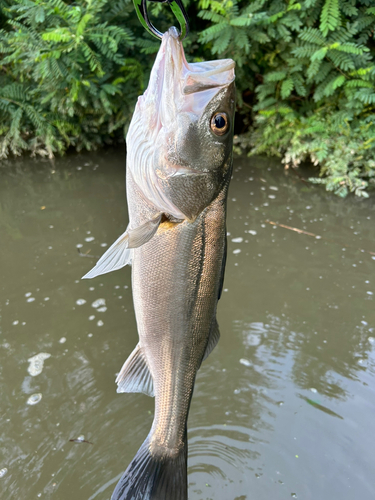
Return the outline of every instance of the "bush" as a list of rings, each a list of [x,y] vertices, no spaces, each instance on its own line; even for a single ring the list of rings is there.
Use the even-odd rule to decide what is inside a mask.
[[[252,131],[238,142],[243,145],[250,145],[253,153],[264,153],[281,156],[286,166],[296,167],[307,158],[320,167],[320,177],[311,180],[325,185],[327,189],[344,197],[349,191],[361,196],[368,196],[366,190],[375,180],[375,45],[374,41],[375,9],[373,0],[269,0],[258,0],[247,2],[207,0],[200,2],[205,9],[200,15],[213,24],[201,34],[201,41],[210,44],[212,52],[219,55],[231,53],[239,65],[240,87],[244,96],[249,95],[253,121]]]
[[[201,0],[186,2],[191,21],[191,33],[184,45],[191,61],[216,57],[233,57],[237,63],[238,107],[242,134],[237,141],[239,147],[250,148],[251,152],[279,155],[286,166],[295,167],[308,158],[320,168],[320,178],[312,179],[343,197],[349,192],[367,197],[367,188],[375,182],[375,44],[374,40],[375,10],[372,0],[276,0]],[[138,95],[145,88],[153,58],[149,56],[158,49],[159,44],[145,33],[136,17],[131,0],[120,0],[114,5],[107,0],[0,0],[0,52],[3,56],[0,67],[0,157],[29,150],[33,153],[52,155],[69,147],[89,149],[122,139]],[[157,28],[164,30],[175,21],[166,5],[150,4]]]

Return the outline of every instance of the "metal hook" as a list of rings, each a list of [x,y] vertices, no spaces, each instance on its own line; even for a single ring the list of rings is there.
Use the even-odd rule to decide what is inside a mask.
[[[187,14],[181,0],[149,0],[150,1],[154,1],[162,3],[166,3],[170,5],[171,9],[179,22],[181,28],[180,33],[180,39],[182,40],[186,37],[189,32],[189,23]],[[149,19],[147,9],[146,2],[147,0],[133,0],[137,15],[141,23],[148,32],[152,35],[160,39],[162,39],[163,34],[153,26]]]

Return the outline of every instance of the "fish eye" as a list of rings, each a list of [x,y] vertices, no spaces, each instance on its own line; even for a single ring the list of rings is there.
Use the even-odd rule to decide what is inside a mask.
[[[229,127],[229,121],[226,113],[222,112],[217,112],[219,113],[215,113],[211,119],[211,124],[210,122],[211,129],[215,134],[219,136],[224,135],[227,131]]]

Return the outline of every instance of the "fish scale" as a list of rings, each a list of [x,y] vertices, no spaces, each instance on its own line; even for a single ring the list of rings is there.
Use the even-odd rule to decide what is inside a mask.
[[[117,485],[111,500],[187,500],[187,420],[197,372],[220,338],[216,317],[217,303],[222,289],[226,255],[226,209],[227,195],[232,169],[232,151],[234,108],[234,62],[230,59],[189,64],[186,60],[177,30],[172,27],[164,36],[150,76],[149,86],[143,96],[139,97],[127,137],[127,197],[129,217],[129,226],[84,278],[91,278],[122,267],[132,261],[132,291],[139,338],[139,343],[124,364],[116,380],[119,392],[140,392],[155,397],[154,420],[149,434]]]

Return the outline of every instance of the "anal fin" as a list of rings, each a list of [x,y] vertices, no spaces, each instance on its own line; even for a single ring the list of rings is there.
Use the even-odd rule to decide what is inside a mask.
[[[116,379],[118,393],[127,393],[140,392],[153,397],[154,395],[153,379],[148,367],[146,358],[140,345],[139,343],[126,361]]]
[[[211,330],[206,348],[202,361],[204,361],[209,355],[216,346],[218,342],[220,337],[220,333],[218,323],[216,318],[215,318],[212,325]]]

